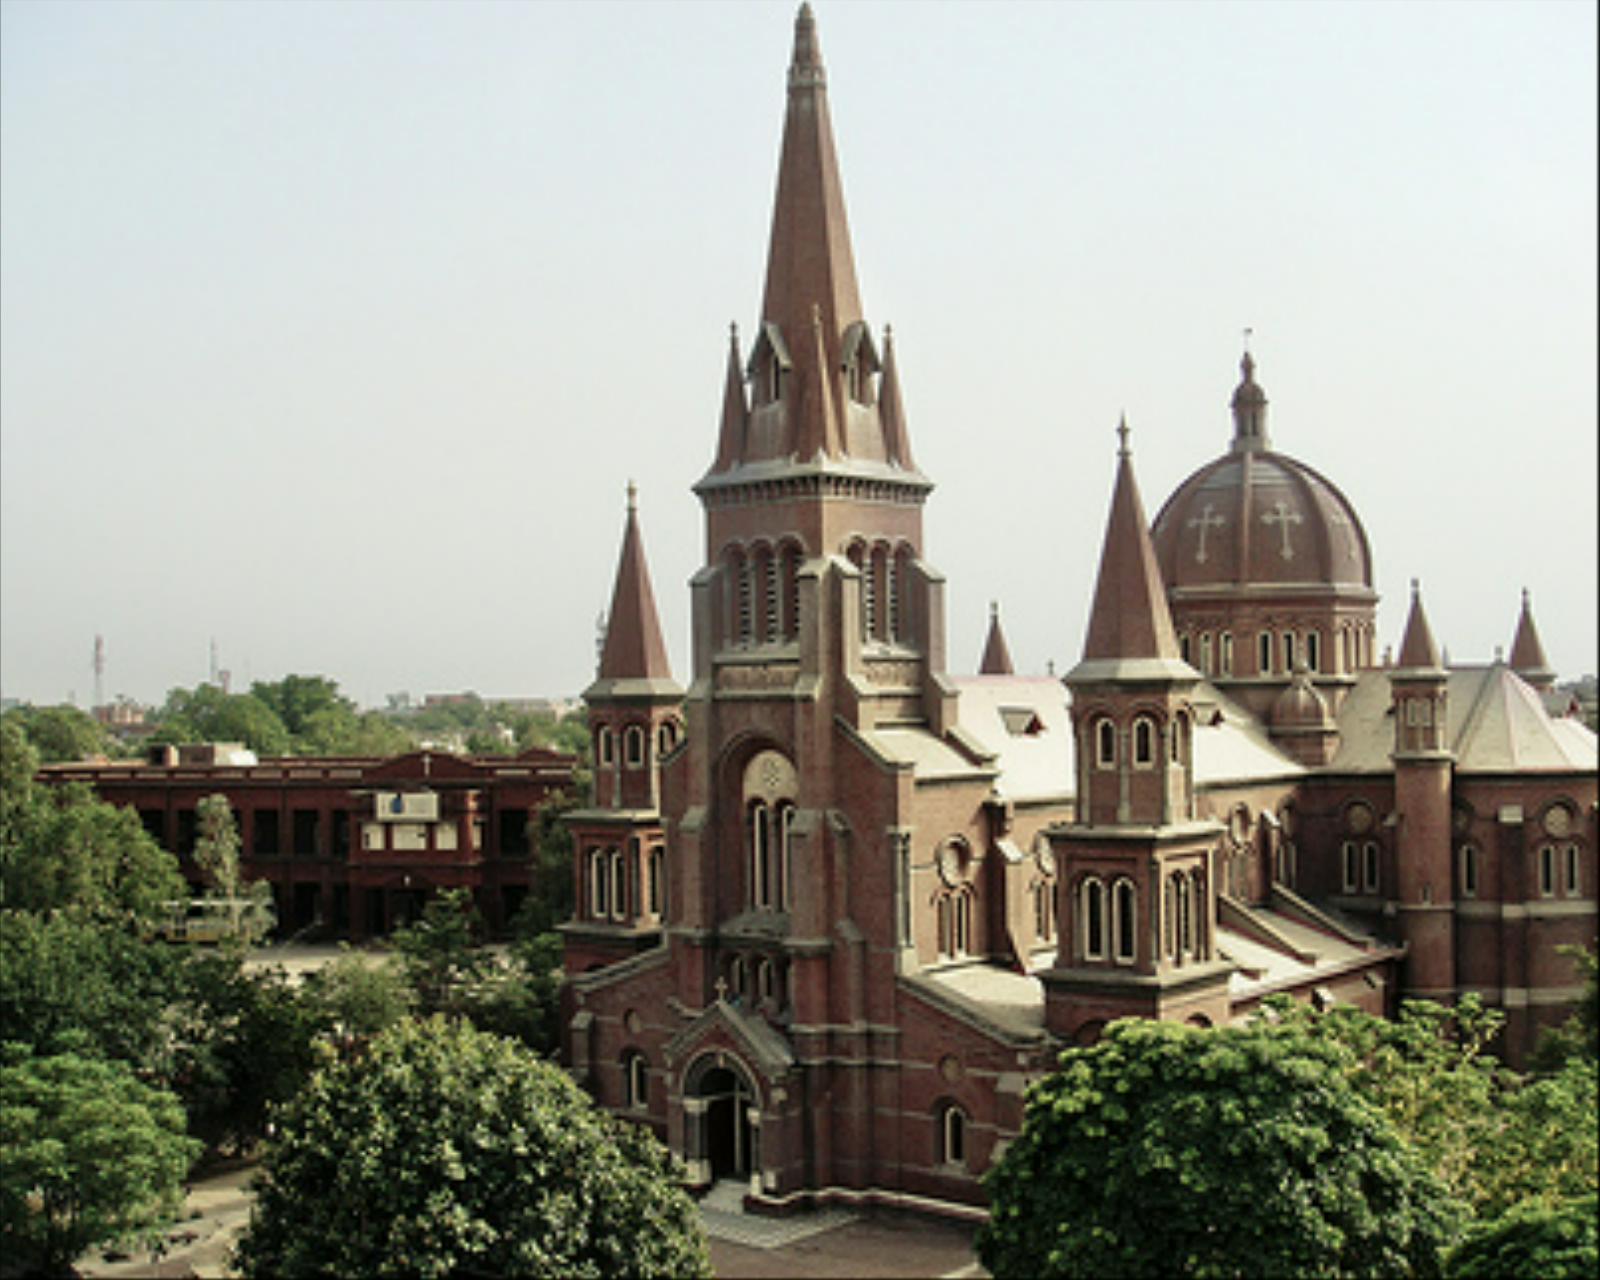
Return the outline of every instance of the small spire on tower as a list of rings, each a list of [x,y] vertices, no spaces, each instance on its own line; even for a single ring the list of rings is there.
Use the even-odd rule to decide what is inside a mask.
[[[1014,675],[1014,667],[1000,623],[998,601],[992,601],[990,605],[990,625],[979,668],[979,675]]]
[[[1231,447],[1234,452],[1261,450],[1270,450],[1271,446],[1266,430],[1266,409],[1268,401],[1263,390],[1255,380],[1256,363],[1249,349],[1249,341],[1253,331],[1247,327],[1244,331],[1244,349],[1240,362],[1241,381],[1234,393],[1231,404],[1235,422],[1235,432]]]
[[[1554,685],[1556,674],[1548,660],[1532,616],[1531,597],[1528,589],[1524,587],[1521,594],[1521,609],[1511,649],[1510,665],[1513,670],[1536,688],[1543,689]]]
[[[1413,578],[1411,582],[1411,606],[1398,657],[1398,666],[1403,669],[1434,670],[1442,669],[1438,646],[1435,641],[1422,604],[1419,579]]]

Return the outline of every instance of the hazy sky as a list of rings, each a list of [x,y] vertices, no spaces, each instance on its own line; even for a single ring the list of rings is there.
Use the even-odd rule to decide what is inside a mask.
[[[637,478],[648,553],[675,670],[688,664],[688,579],[703,559],[702,513],[689,490],[713,456],[729,320],[757,320],[795,5],[784,3],[5,3],[0,43],[0,692],[37,701],[90,700],[93,636],[107,639],[106,691],[152,701],[206,677],[211,637],[237,683],[296,671],[328,673],[364,703],[396,690],[573,695],[593,676],[595,617],[608,603],[629,476]],[[1114,469],[1115,422],[1126,410],[1147,511],[1228,444],[1242,328],[1251,326],[1275,444],[1338,482],[1362,516],[1375,552],[1382,642],[1398,643],[1409,579],[1420,576],[1434,631],[1459,662],[1508,648],[1526,585],[1551,659],[1565,676],[1596,669],[1596,6],[1590,3],[818,3],[816,8],[868,321],[893,323],[915,456],[937,485],[926,512],[926,556],[947,575],[951,669],[973,670],[996,598],[1020,669],[1067,668],[1079,654]]]

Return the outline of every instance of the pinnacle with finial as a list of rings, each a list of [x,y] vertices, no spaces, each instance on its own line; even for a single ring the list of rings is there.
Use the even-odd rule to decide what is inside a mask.
[[[1127,458],[1131,456],[1131,450],[1129,446],[1129,440],[1130,430],[1124,413],[1121,417],[1117,431],[1119,439],[1118,457]]]
[[[630,479],[627,484],[626,488],[627,502],[627,509],[631,514],[637,511],[637,487],[634,481]]]

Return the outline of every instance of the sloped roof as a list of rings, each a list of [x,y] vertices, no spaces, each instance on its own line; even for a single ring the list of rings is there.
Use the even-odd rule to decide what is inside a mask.
[[[1448,714],[1446,745],[1456,756],[1456,773],[1473,774],[1594,772],[1600,759],[1595,734],[1573,718],[1551,718],[1539,693],[1503,663],[1452,668],[1447,676]],[[1339,750],[1327,768],[1330,772],[1383,773],[1392,769],[1393,730],[1389,673],[1381,669],[1361,673],[1338,717],[1341,739]]]
[[[1193,746],[1193,776],[1196,787],[1290,777],[1305,774],[1305,767],[1282,751],[1271,739],[1265,726],[1210,684],[1204,684],[1191,699],[1194,711]]]
[[[1008,799],[1017,800],[1070,797],[1076,789],[1073,736],[1065,689],[1056,678],[988,674],[974,677],[950,677],[959,694],[957,723],[994,756],[999,773],[995,780],[995,792]],[[1007,721],[1022,722],[1021,711],[1038,721],[1038,732],[1013,732]]]

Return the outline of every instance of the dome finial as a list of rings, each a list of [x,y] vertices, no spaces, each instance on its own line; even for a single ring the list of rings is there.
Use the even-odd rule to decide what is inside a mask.
[[[1270,450],[1271,446],[1266,431],[1266,413],[1267,399],[1263,390],[1255,380],[1256,363],[1249,346],[1254,329],[1247,327],[1243,331],[1243,351],[1240,361],[1241,380],[1233,395],[1231,402],[1235,423],[1235,430],[1232,446],[1233,452],[1264,450]]]

